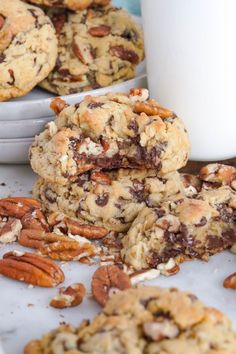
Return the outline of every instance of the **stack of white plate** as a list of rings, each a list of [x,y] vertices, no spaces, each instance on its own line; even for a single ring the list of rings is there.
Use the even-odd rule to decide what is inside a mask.
[[[54,95],[37,88],[26,96],[22,98],[0,103],[0,163],[28,163],[28,153],[29,147],[33,140],[35,135],[39,134],[44,128],[45,124],[54,119],[53,113],[50,109],[50,104]],[[136,76],[135,78],[119,84],[108,87],[82,93],[65,96],[62,97],[66,102],[71,104],[80,102],[85,95],[100,95],[109,92],[125,92],[134,87],[147,87],[146,73],[145,68],[145,61],[138,66]]]

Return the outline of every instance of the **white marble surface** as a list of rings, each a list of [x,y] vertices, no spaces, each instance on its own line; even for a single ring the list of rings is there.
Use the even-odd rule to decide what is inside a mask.
[[[1,277],[0,278],[0,337],[2,341],[5,354],[22,354],[24,345],[31,339],[40,337],[44,333],[59,325],[63,321],[72,323],[76,325],[84,318],[90,318],[98,312],[99,308],[94,301],[88,298],[84,301],[82,305],[74,309],[58,310],[48,307],[50,299],[57,291],[57,289],[31,288],[24,284]],[[213,257],[208,264],[200,261],[190,262],[182,265],[180,273],[172,277],[162,277],[147,283],[166,287],[170,286],[178,287],[182,289],[190,290],[209,305],[214,306],[222,310],[229,315],[233,322],[236,330],[236,291],[223,289],[222,282],[225,277],[236,270],[236,256],[226,252]],[[19,196],[29,196],[35,177],[28,166],[0,166],[0,198],[10,195]],[[83,282],[86,286],[88,293],[90,290],[90,281],[94,268],[74,262],[62,266],[66,277],[65,286],[73,282]],[[0,256],[10,249],[22,249],[16,244],[9,246],[0,247]],[[3,183],[7,184],[4,186],[1,185]]]

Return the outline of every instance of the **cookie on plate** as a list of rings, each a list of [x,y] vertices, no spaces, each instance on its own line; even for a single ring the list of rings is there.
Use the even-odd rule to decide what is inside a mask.
[[[69,217],[75,218],[83,223],[87,222],[104,227],[109,230],[120,232],[124,232],[128,230],[131,224],[143,207],[148,206],[158,206],[163,200],[178,198],[180,194],[185,195],[190,193],[184,179],[178,172],[174,172],[167,174],[159,178],[154,170],[137,170],[121,169],[110,172],[88,172],[79,176],[75,182],[71,182],[66,185],[62,185],[48,182],[40,178],[35,185],[33,192],[34,196],[41,201],[45,211],[48,213],[62,213]]]
[[[224,354],[235,354],[236,342],[236,334],[232,329],[230,320],[222,313],[216,309],[207,307],[199,301],[195,295],[175,289],[163,289],[156,287],[142,287],[134,289],[129,289],[113,295],[101,313],[90,322],[85,320],[78,329],[69,325],[63,326],[43,336],[41,340],[34,340],[25,347],[24,354],[64,354],[68,353],[79,354],[87,353],[94,354],[119,354],[123,353],[130,354],[154,354],[158,353],[179,354]]]
[[[181,198],[177,200],[161,203],[158,208],[147,208],[143,209],[134,221],[128,233],[123,239],[123,248],[121,252],[125,263],[130,264],[134,269],[139,270],[150,267],[155,269],[159,263],[166,263],[172,258],[177,264],[190,259],[199,259],[206,260],[212,255],[230,247],[236,242],[236,192],[229,186],[207,186],[203,184],[201,190],[197,195],[195,199],[191,198]]]
[[[59,47],[57,63],[54,69],[50,74],[40,85],[47,90],[60,95],[66,95],[108,86],[134,77],[136,65],[143,60],[144,54],[144,47],[142,31],[139,26],[125,10],[116,8],[109,6],[104,7],[97,7],[74,13],[61,9],[54,9],[47,12],[54,23],[58,37],[59,43]]]
[[[46,77],[53,68],[55,64],[57,56],[57,39],[55,34],[55,30],[49,18],[45,15],[41,9],[18,0],[0,0],[0,92],[0,102],[8,99],[25,95],[42,80]]]
[[[57,98],[51,103],[58,115],[55,122],[50,123],[44,131],[36,138],[30,149],[30,159],[33,170],[46,180],[66,185],[69,181],[75,181],[79,175],[86,171],[96,168],[110,169],[124,167],[122,168],[155,169],[161,175],[174,171],[185,165],[188,159],[190,147],[188,136],[182,120],[172,112],[162,107],[155,100],[148,100],[148,91],[144,89],[134,89],[128,94],[109,94],[97,97],[88,96],[78,104],[69,106],[63,101]]]
[[[27,1],[37,5],[42,5],[52,7],[61,7],[76,11],[83,10],[89,7],[94,6],[104,6],[109,4],[110,0],[25,0]]]

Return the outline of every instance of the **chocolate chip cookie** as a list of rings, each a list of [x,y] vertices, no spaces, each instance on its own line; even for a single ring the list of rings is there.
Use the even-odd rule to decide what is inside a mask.
[[[45,80],[39,85],[47,90],[60,95],[66,95],[108,86],[134,77],[136,65],[143,60],[144,54],[144,50],[143,37],[141,29],[125,10],[116,8],[109,6],[104,7],[95,7],[74,13],[61,9],[54,9],[47,12],[55,26],[59,42],[59,49],[57,61],[55,68]]]
[[[28,0],[28,2],[30,2],[34,4],[47,6],[52,7],[61,7],[76,11],[83,10],[89,7],[96,6],[104,6],[109,4],[110,0]]]
[[[134,89],[128,94],[109,94],[97,97],[88,96],[78,104],[69,106],[63,101],[57,98],[51,104],[58,115],[55,122],[50,123],[47,127],[35,140],[30,150],[30,159],[33,170],[48,181],[63,184],[76,180],[79,175],[89,170],[105,168],[106,169],[122,168],[155,169],[159,176],[179,169],[187,163],[190,147],[188,137],[183,122],[173,112],[162,107],[155,100],[148,100],[148,91],[144,89]]]
[[[46,77],[53,68],[55,64],[57,56],[57,39],[55,34],[55,30],[49,18],[45,15],[41,9],[18,0],[0,0],[0,92],[0,102],[8,99],[21,96],[26,94],[42,80]]]
[[[214,164],[204,167],[200,172],[200,178],[205,179],[202,183],[200,191],[192,198],[181,198],[169,201],[160,204],[158,208],[147,208],[143,209],[134,221],[128,233],[123,239],[123,248],[121,252],[125,263],[129,264],[138,270],[151,267],[155,268],[161,263],[167,263],[172,257],[177,264],[186,260],[193,259],[198,259],[207,260],[209,256],[228,248],[232,246],[236,241],[236,192],[233,188],[235,179],[235,172],[234,168],[230,168],[231,173],[229,178],[229,167]]]
[[[146,206],[158,206],[163,200],[170,199],[175,199],[182,195],[186,195],[189,189],[185,187],[184,177],[177,172],[167,174],[159,178],[154,170],[127,170],[121,169],[116,171],[108,172],[95,171],[85,173],[79,176],[75,182],[71,182],[66,185],[62,185],[48,182],[42,179],[38,179],[33,192],[34,196],[42,202],[44,209],[47,213],[63,213],[67,216],[74,218],[83,223],[87,222],[104,227],[109,230],[120,232],[128,231],[131,224],[141,210]]]
[[[66,353],[115,354],[123,353],[132,354],[152,354],[156,353],[175,354],[224,354],[235,354],[236,342],[236,334],[232,329],[231,323],[225,315],[216,309],[207,307],[199,301],[195,295],[172,288],[168,289],[163,289],[156,287],[142,287],[134,289],[129,289],[113,295],[101,313],[90,322],[85,320],[78,329],[69,325],[63,326],[43,336],[41,340],[32,341],[25,348],[24,354],[62,354]]]

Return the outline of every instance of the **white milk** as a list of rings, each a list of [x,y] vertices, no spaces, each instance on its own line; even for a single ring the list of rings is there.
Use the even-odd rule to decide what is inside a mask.
[[[236,157],[236,0],[142,0],[142,10],[146,50],[149,87],[151,96],[157,99],[161,104],[173,109],[177,114],[183,118],[189,133],[192,149],[191,158],[197,160],[213,160]]]

